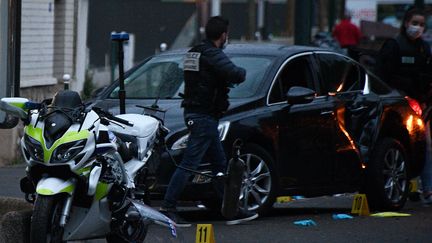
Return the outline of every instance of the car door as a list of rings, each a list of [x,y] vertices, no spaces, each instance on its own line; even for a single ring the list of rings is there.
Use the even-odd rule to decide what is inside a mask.
[[[333,100],[333,104],[338,105],[334,107],[336,114],[335,119],[336,123],[335,130],[335,156],[333,172],[333,179],[334,183],[344,184],[357,181],[360,177],[361,165],[360,147],[358,143],[360,135],[366,128],[364,125],[368,122],[369,105],[365,104],[376,104],[376,100],[370,100],[371,96],[366,97],[363,92],[365,80],[365,74],[364,70],[359,64],[344,56],[335,53],[325,52],[319,52],[315,54],[319,67],[319,73],[320,93],[328,98],[328,100]]]
[[[310,103],[304,104],[288,104],[286,94],[291,87],[297,86],[315,89],[315,74],[313,67],[313,58],[312,53],[306,53],[289,58],[280,69],[270,91],[268,101],[277,129],[278,143],[277,154],[279,162],[279,174],[282,186],[288,188],[292,186],[321,185],[327,184],[331,182],[331,176],[332,162],[334,154],[334,113],[332,109],[332,105],[323,97],[314,97]]]

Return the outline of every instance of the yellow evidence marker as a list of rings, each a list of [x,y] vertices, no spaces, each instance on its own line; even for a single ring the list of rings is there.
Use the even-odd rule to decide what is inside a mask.
[[[215,239],[213,225],[211,224],[197,224],[196,237],[196,243],[215,243]]]
[[[357,214],[360,216],[369,216],[370,214],[369,208],[366,196],[365,194],[356,194],[353,201],[351,213],[353,214]]]

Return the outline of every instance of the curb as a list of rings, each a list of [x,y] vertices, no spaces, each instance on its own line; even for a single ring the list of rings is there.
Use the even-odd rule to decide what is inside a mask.
[[[20,242],[25,243],[30,242],[28,238],[30,229],[30,222],[32,211],[32,204],[29,203],[22,199],[7,197],[0,197],[0,242],[9,243],[15,242],[19,243]]]

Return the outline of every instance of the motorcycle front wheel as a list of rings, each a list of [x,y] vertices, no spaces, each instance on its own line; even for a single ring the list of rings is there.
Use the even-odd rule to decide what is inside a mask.
[[[35,202],[31,220],[30,231],[30,243],[59,243],[64,242],[62,239],[64,230],[59,224],[61,213],[62,208],[61,201],[58,197],[38,195]]]

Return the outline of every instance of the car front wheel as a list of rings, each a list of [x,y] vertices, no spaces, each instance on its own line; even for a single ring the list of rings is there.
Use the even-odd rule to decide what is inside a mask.
[[[240,197],[240,207],[243,208],[247,207],[249,210],[258,212],[260,215],[264,215],[272,206],[275,200],[277,177],[272,157],[260,146],[253,144],[247,144],[242,148],[240,157],[246,164],[246,170],[244,174]]]
[[[367,170],[366,182],[366,186],[365,190],[367,194],[368,201],[371,207],[371,208],[381,210],[399,210],[404,206],[409,192],[408,167],[408,162],[404,146],[397,140],[390,138],[385,138],[378,141]]]

